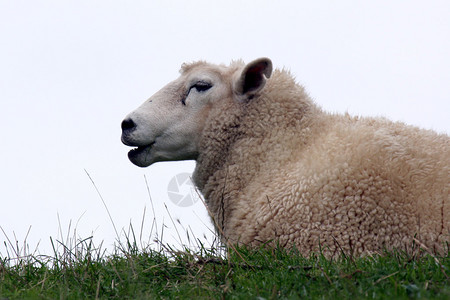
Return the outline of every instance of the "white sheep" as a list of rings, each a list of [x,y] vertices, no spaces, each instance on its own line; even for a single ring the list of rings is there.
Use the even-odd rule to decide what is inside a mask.
[[[265,57],[246,64],[234,61],[230,66],[214,65],[203,62],[182,65],[180,77],[163,88],[127,117],[122,123],[122,140],[124,144],[138,147],[129,152],[129,159],[138,166],[145,167],[159,161],[180,160],[196,160],[196,168],[192,179],[203,195],[219,232],[227,242],[253,245],[278,243],[286,247],[295,246],[305,255],[320,248],[329,255],[335,255],[343,251],[359,255],[392,248],[410,249],[414,241],[437,252],[443,251],[443,244],[449,242],[450,226],[450,140],[448,136],[379,118],[362,118],[326,113],[318,107],[286,71],[276,70],[272,73],[272,62]]]

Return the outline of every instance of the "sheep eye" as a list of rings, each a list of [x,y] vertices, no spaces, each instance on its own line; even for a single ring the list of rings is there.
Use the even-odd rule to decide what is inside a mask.
[[[213,85],[209,83],[204,81],[198,81],[190,87],[186,95],[181,101],[183,105],[186,105],[186,99],[189,95],[191,91],[193,88],[196,89],[197,92],[203,92],[209,90],[212,86]]]
[[[195,88],[198,92],[203,92],[211,88],[213,86],[210,83],[202,81],[200,81],[196,83],[189,89]]]

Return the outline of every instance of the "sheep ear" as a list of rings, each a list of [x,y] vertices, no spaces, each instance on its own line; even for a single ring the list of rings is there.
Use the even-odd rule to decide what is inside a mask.
[[[236,94],[240,97],[243,97],[247,99],[251,98],[259,91],[264,87],[266,82],[266,78],[270,78],[272,71],[272,63],[270,59],[266,58],[260,58],[253,61],[246,65],[242,71],[234,86]]]

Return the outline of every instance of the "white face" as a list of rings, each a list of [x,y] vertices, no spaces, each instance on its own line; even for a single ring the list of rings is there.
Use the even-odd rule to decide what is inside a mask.
[[[263,88],[272,71],[272,65],[270,60],[266,58],[261,58],[245,66],[235,67],[231,70],[226,67],[201,63],[194,65],[184,71],[178,79],[165,86],[137,109],[128,115],[122,123],[122,142],[129,146],[138,146],[129,152],[128,156],[132,163],[141,167],[146,167],[158,161],[168,161],[196,159],[198,155],[199,143],[205,122],[208,116],[211,107],[218,101],[240,101],[252,98],[254,94]]]
[[[198,143],[208,111],[208,107],[217,99],[222,99],[230,95],[230,89],[218,72],[213,72],[200,66],[191,72],[182,75],[176,80],[168,84],[126,117],[122,124],[122,142],[129,146],[139,146],[128,153],[130,161],[139,167],[145,167],[159,161],[185,160],[196,159],[198,155]]]

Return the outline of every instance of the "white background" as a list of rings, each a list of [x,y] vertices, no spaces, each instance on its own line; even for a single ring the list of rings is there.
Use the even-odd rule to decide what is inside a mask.
[[[176,245],[181,244],[170,217],[192,231],[196,237],[211,236],[209,220],[201,202],[187,208],[177,207],[167,197],[167,185],[176,174],[193,171],[194,162],[159,163],[142,170],[129,162],[126,155],[129,149],[120,142],[120,124],[124,116],[168,82],[176,78],[181,64],[201,59],[217,63],[226,63],[239,58],[249,61],[262,56],[270,57],[276,67],[289,69],[317,102],[327,110],[354,114],[383,116],[441,132],[450,133],[450,1],[228,1],[224,2],[204,1],[8,1],[0,0],[0,98],[1,102],[0,187],[0,227],[0,255],[6,255],[5,238],[28,243],[31,250],[38,245],[41,253],[51,252],[49,237],[65,241],[67,234],[81,239],[93,235],[97,244],[104,240],[104,247],[110,248],[116,238],[111,221],[85,170],[90,174],[108,207],[115,225],[122,238],[131,223],[139,240],[151,241],[156,235],[149,236],[153,219],[157,219],[159,233],[166,224],[163,240]],[[144,175],[147,180],[157,215],[153,215]],[[184,229],[180,226],[179,233],[186,244]]]

